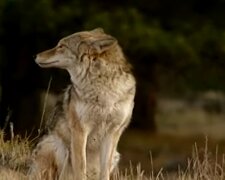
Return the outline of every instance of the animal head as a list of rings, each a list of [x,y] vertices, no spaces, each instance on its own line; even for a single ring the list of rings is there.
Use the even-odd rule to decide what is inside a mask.
[[[77,66],[78,65],[90,63],[95,60],[99,57],[115,48],[117,44],[117,40],[111,36],[104,33],[103,29],[99,28],[89,31],[84,31],[72,34],[60,40],[57,45],[53,48],[37,54],[36,60],[35,60],[38,65],[44,68],[54,67],[59,68],[66,69],[68,70]]]

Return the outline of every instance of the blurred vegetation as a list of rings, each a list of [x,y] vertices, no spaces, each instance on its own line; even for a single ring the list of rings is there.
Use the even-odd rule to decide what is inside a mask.
[[[95,0],[91,1],[83,0],[37,0],[34,2],[27,0],[0,0],[0,65],[2,72],[0,76],[1,80],[2,94],[1,100],[2,106],[7,106],[2,102],[9,101],[9,95],[14,102],[18,93],[31,92],[29,87],[38,88],[41,86],[47,87],[49,76],[41,75],[43,83],[38,78],[40,71],[33,63],[32,56],[38,52],[54,45],[62,37],[74,32],[91,29],[98,27],[103,27],[107,33],[111,34],[117,38],[133,65],[138,82],[138,94],[143,94],[142,97],[137,95],[137,101],[141,99],[138,104],[145,104],[137,110],[138,116],[141,112],[144,118],[150,118],[150,122],[149,126],[154,126],[154,107],[156,103],[156,93],[161,93],[175,95],[181,95],[193,92],[205,91],[209,89],[225,91],[225,59],[225,0],[208,1],[198,0],[169,1],[159,0],[142,0],[120,1],[116,0],[112,2]],[[144,106],[154,106],[150,108],[147,107],[145,114],[139,110]],[[10,91],[15,91],[17,88],[17,93]],[[6,105],[10,107],[10,102]],[[15,85],[9,85],[11,83]]]

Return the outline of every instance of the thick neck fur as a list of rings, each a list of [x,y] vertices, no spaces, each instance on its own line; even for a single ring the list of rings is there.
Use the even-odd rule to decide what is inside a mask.
[[[130,66],[125,59],[120,48],[115,48],[114,51],[110,51],[94,57],[90,60],[89,58],[86,62],[83,62],[83,68],[78,69],[75,67],[68,70],[69,74],[70,74],[73,87],[79,99],[81,99],[88,102],[97,101],[101,104],[105,106],[105,103],[112,103],[118,99],[121,99],[121,97],[134,86],[134,79],[131,73]]]

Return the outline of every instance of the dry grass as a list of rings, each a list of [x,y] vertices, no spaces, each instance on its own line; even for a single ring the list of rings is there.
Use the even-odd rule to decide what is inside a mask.
[[[30,153],[30,144],[28,140],[26,139],[22,139],[18,136],[11,135],[11,140],[4,140],[4,132],[0,130],[0,180],[9,180],[26,179],[25,174],[28,168]]]
[[[192,158],[188,159],[187,162],[187,167],[185,171],[181,171],[178,167],[178,174],[177,174],[175,179],[184,180],[221,180],[225,179],[225,175],[224,173],[225,167],[225,163],[224,154],[221,159],[220,157],[218,160],[218,148],[216,148],[215,156],[211,156],[213,155],[208,151],[208,147],[207,140],[206,141],[204,152],[200,153],[196,144],[195,145],[193,149],[193,153]],[[211,157],[215,157],[215,159],[213,158]]]
[[[199,150],[196,144],[194,145],[192,155],[191,157],[187,159],[187,164],[186,168],[181,168],[177,167],[177,172],[169,173],[163,170],[163,167],[155,173],[153,160],[150,155],[150,172],[147,176],[142,169],[140,164],[135,167],[132,165],[125,170],[121,171],[117,170],[113,175],[112,179],[115,180],[221,180],[225,179],[225,160],[224,156],[218,155],[218,150],[213,154],[209,152],[208,145],[208,140],[206,139],[204,150]],[[22,139],[19,137],[14,137],[10,140],[6,141],[4,139],[4,135],[2,131],[0,131],[0,180],[24,180],[29,178],[26,175],[28,165],[31,152],[30,143],[27,139]]]
[[[1,130],[0,132],[0,165],[1,165],[8,168],[14,169],[18,169],[20,168],[25,169],[28,159],[28,158],[30,155],[30,144],[28,140],[26,139],[22,139],[18,136],[14,137],[10,140],[5,141],[4,138],[4,134]]]

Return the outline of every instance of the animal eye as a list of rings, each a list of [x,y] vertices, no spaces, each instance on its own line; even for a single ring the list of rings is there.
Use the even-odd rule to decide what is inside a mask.
[[[65,45],[58,45],[58,49],[62,49],[64,46]]]

